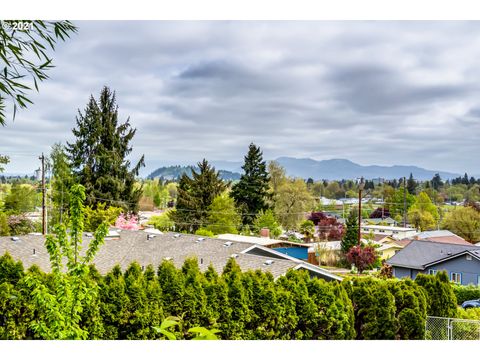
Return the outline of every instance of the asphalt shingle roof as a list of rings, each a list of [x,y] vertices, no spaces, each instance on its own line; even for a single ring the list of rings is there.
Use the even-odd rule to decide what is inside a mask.
[[[124,271],[132,262],[137,261],[142,267],[152,264],[155,268],[168,257],[172,260],[177,267],[181,267],[187,257],[196,257],[199,262],[199,266],[202,271],[206,270],[211,263],[219,274],[223,269],[229,258],[236,254],[235,260],[243,270],[259,270],[271,272],[275,278],[284,274],[289,269],[298,266],[301,261],[274,258],[272,263],[267,265],[265,260],[272,260],[272,257],[259,256],[242,252],[253,246],[260,246],[247,243],[231,241],[231,246],[225,246],[226,240],[209,238],[199,241],[200,236],[185,234],[175,237],[173,233],[158,234],[147,240],[147,233],[143,231],[130,231],[122,230],[118,239],[106,239],[96,256],[94,262],[96,267],[100,273],[105,274],[118,264]],[[34,264],[38,265],[43,271],[50,271],[49,255],[44,245],[44,237],[37,235],[18,236],[19,241],[12,241],[10,237],[0,237],[0,255],[8,252],[15,260],[21,260],[27,269]],[[84,236],[82,247],[83,254],[86,250],[91,237]],[[319,269],[324,273],[329,273],[325,270]]]
[[[426,265],[455,255],[467,251],[471,252],[477,256],[480,256],[480,250],[478,247],[471,245],[464,245],[441,243],[429,241],[417,240],[412,240],[408,245],[388,260],[387,263],[394,266],[398,266],[410,268],[421,269]]]

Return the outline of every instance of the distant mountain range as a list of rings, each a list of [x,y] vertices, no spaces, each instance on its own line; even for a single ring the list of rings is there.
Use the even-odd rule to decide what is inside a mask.
[[[178,166],[173,166],[161,167],[157,169],[146,177],[150,179],[157,178],[161,178],[167,180],[178,180],[185,172],[189,177],[192,171],[192,166],[182,166],[176,165]],[[227,180],[236,180],[240,179],[240,173],[237,173],[226,170],[219,170],[219,174],[222,179]],[[198,173],[198,167],[193,167],[197,171]]]
[[[414,166],[395,165],[391,166],[381,166],[375,165],[363,166],[346,159],[316,160],[306,158],[302,159],[289,157],[281,157],[274,160],[286,169],[287,175],[295,177],[300,177],[305,179],[310,178],[317,180],[323,179],[328,180],[355,179],[363,176],[366,179],[374,179],[378,178],[391,179],[398,179],[404,176],[408,177],[412,173],[414,178],[418,180],[430,180],[438,172],[443,180],[457,177],[462,175],[454,173],[437,170],[430,170]],[[221,177],[227,180],[235,180],[239,179],[242,172],[242,162],[223,161],[213,161],[211,162],[220,173]],[[183,172],[191,172],[191,166],[169,166],[159,168],[150,174],[148,178],[160,177],[162,176],[166,179],[176,179],[180,177]]]

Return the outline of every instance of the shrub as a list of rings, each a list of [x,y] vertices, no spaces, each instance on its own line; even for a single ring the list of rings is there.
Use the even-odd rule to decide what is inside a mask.
[[[362,273],[366,269],[373,265],[378,257],[374,248],[370,246],[360,247],[362,246],[353,246],[348,252],[346,256],[348,262],[353,265],[357,268],[359,273]]]
[[[445,271],[441,271],[434,275],[418,274],[416,277],[415,282],[423,288],[426,293],[427,313],[429,316],[450,317],[455,317],[457,308],[457,301],[451,284]]]
[[[476,285],[468,285],[466,286],[454,284],[452,287],[457,300],[457,304],[460,305],[465,301],[470,300],[476,299],[480,299],[480,286]]]
[[[136,230],[140,229],[140,225],[138,223],[138,218],[136,215],[132,214],[127,214],[121,213],[115,222],[115,227],[125,230]]]
[[[157,229],[161,231],[170,231],[174,229],[175,225],[174,221],[170,219],[168,211],[157,216],[157,215],[150,217],[148,224],[152,225]]]
[[[214,237],[215,236],[213,232],[205,228],[198,228],[200,229],[196,230],[195,235],[210,237]]]
[[[0,213],[0,236],[9,236],[10,234],[10,228],[8,222],[8,217],[5,213],[1,212]]]
[[[24,235],[35,231],[35,226],[33,222],[24,215],[10,215],[8,219],[8,225],[10,230],[10,234],[13,235]]]

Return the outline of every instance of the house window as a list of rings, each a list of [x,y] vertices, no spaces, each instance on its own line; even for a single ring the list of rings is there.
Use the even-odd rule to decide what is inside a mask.
[[[459,273],[451,272],[450,276],[450,280],[455,283],[457,284],[461,284],[461,273]]]
[[[431,275],[437,275],[435,274],[439,271],[434,269],[429,269],[428,274]]]

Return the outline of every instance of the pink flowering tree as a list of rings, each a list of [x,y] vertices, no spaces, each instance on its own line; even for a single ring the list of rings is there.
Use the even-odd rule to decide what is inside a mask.
[[[121,213],[117,219],[115,223],[115,227],[116,227],[123,230],[139,230],[140,226],[138,222],[138,218],[136,215],[132,214],[128,214]]]

